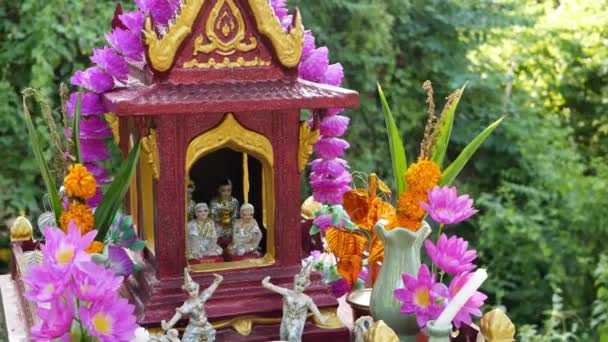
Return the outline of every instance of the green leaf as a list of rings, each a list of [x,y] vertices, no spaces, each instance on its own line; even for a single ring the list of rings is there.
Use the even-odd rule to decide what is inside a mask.
[[[450,165],[443,173],[439,184],[442,186],[450,185],[466,164],[474,154],[479,147],[498,125],[503,121],[504,117],[502,117],[490,125],[468,144],[456,159]]]
[[[395,183],[397,187],[397,196],[406,189],[406,184],[403,176],[407,169],[407,159],[405,149],[401,138],[389,106],[380,84],[378,84],[378,90],[381,102],[382,102],[390,150]]]
[[[28,88],[23,91],[23,104],[25,121],[33,153],[34,153],[36,161],[39,167],[48,193],[50,197],[51,203],[55,216],[56,222],[59,224],[62,212],[61,200],[55,183],[50,173],[48,165],[44,158],[40,145],[40,143],[27,103],[29,98],[33,97],[36,102],[40,103],[39,95],[38,91],[31,88]]]
[[[133,251],[140,251],[144,249],[145,245],[145,241],[141,240],[136,240],[128,246],[129,249]]]
[[[80,124],[81,116],[82,94],[82,88],[79,88],[78,95],[74,112],[73,126],[72,133],[72,139],[74,143],[75,149],[75,155],[77,163],[82,163],[82,151],[80,141]]]
[[[123,201],[125,195],[128,189],[133,174],[134,174],[139,158],[142,141],[138,140],[118,171],[117,175],[105,194],[103,199],[95,211],[95,221],[98,232],[96,237],[96,241],[103,241],[112,222]]]
[[[309,235],[315,235],[319,233],[320,231],[319,227],[315,225],[312,225],[309,232]]]
[[[456,109],[466,86],[466,83],[463,87],[456,91],[456,96],[453,101],[447,109],[445,114],[439,124],[436,140],[432,150],[432,160],[441,168],[444,161],[450,138]]]
[[[122,235],[121,240],[124,241],[129,241],[135,235],[135,231],[133,230],[128,230]]]

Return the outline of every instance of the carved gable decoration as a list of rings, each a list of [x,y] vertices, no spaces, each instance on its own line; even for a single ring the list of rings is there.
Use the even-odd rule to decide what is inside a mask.
[[[297,66],[301,57],[304,35],[304,31],[299,14],[296,9],[293,27],[287,32],[283,29],[267,0],[184,0],[179,12],[165,34],[161,35],[152,28],[151,18],[147,17],[144,31],[147,54],[152,68],[157,72],[174,71],[182,73],[200,69],[212,70],[232,68],[268,67],[276,65],[291,69]]]

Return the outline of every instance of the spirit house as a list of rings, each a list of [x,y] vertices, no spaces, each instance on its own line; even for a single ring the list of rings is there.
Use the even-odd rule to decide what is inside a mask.
[[[297,77],[305,33],[297,10],[291,28],[283,29],[267,0],[186,0],[166,32],[156,32],[149,17],[146,21],[144,32],[148,69],[141,74],[138,81],[104,95],[104,103],[117,119],[121,150],[126,154],[138,138],[142,141],[141,159],[127,198],[128,208],[146,245],[142,270],[128,281],[128,290],[138,309],[140,324],[156,327],[162,319],[169,320],[184,298],[181,288],[185,266],[189,267],[194,280],[204,286],[212,282],[214,273],[221,273],[225,280],[206,306],[210,321],[218,331],[218,341],[266,341],[278,337],[282,303],[281,297],[263,288],[260,281],[268,274],[278,286],[290,287],[301,267],[302,249],[300,225],[300,177],[318,133],[299,117],[302,109],[311,110],[317,119],[329,108],[352,108],[358,104],[358,94],[353,91],[301,80]],[[318,275],[314,275],[307,293],[330,320],[324,325],[310,318],[304,329],[304,340],[323,337],[347,338],[348,333],[336,317],[337,300]]]

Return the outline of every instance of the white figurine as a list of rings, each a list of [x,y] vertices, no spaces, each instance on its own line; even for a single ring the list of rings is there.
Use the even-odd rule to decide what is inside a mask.
[[[232,237],[232,241],[228,247],[228,253],[231,255],[243,256],[245,254],[257,251],[257,250],[262,238],[262,233],[254,216],[254,206],[248,203],[244,203],[240,209],[240,218],[235,222]]]
[[[199,293],[200,286],[192,280],[187,268],[184,271],[184,284],[181,288],[188,293],[189,297],[181,307],[177,308],[175,314],[168,323],[163,320],[161,322],[161,326],[163,330],[168,331],[184,316],[189,316],[189,321],[182,338],[182,342],[197,342],[201,341],[214,342],[216,332],[208,320],[204,305],[206,301],[210,298],[223,280],[222,275],[214,274],[215,279],[211,285],[204,291]]]
[[[188,240],[188,259],[198,259],[205,256],[218,256],[223,254],[223,250],[217,243],[217,235],[214,222],[209,216],[209,209],[206,203],[199,203],[194,206],[195,218],[187,224]]]
[[[280,339],[291,342],[300,342],[309,309],[313,313],[318,322],[325,324],[327,319],[321,313],[310,297],[302,292],[310,285],[310,274],[312,267],[312,262],[303,267],[300,273],[294,276],[294,286],[293,290],[276,286],[270,283],[270,276],[268,276],[262,281],[262,285],[267,289],[283,296],[283,315],[280,328]]]

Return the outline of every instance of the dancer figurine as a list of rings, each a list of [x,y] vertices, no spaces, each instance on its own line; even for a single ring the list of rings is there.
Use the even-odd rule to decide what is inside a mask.
[[[189,251],[188,256],[190,260],[202,258],[206,256],[219,256],[223,254],[223,250],[217,243],[217,234],[213,220],[209,216],[209,209],[206,203],[197,203],[194,207],[195,218],[187,224],[188,240],[188,247]]]
[[[193,281],[186,267],[184,270],[184,284],[181,288],[188,293],[189,297],[182,306],[176,309],[176,312],[169,322],[162,320],[161,325],[162,329],[166,331],[170,329],[184,316],[189,316],[189,321],[181,340],[184,342],[197,342],[201,341],[214,342],[216,332],[208,320],[204,305],[206,301],[210,298],[223,280],[222,275],[214,274],[215,279],[211,285],[204,291],[199,293],[200,285]]]
[[[303,267],[300,273],[294,276],[294,286],[293,290],[276,286],[270,283],[270,276],[268,276],[262,281],[262,285],[267,289],[283,296],[283,315],[280,328],[280,339],[285,341],[294,342],[300,342],[309,309],[313,313],[318,322],[325,325],[327,320],[321,313],[310,297],[302,292],[310,285],[310,274],[313,263],[309,263]]]
[[[254,206],[248,203],[244,203],[240,210],[240,218],[236,221],[234,225],[232,241],[228,248],[228,253],[231,255],[242,256],[248,253],[256,252],[261,241],[262,237],[262,233],[254,216]]]
[[[224,247],[229,243],[232,237],[233,226],[238,216],[239,208],[239,201],[232,196],[232,184],[230,180],[226,179],[219,185],[217,197],[212,200],[210,204],[212,218],[215,222],[219,238],[221,242],[220,244]]]

